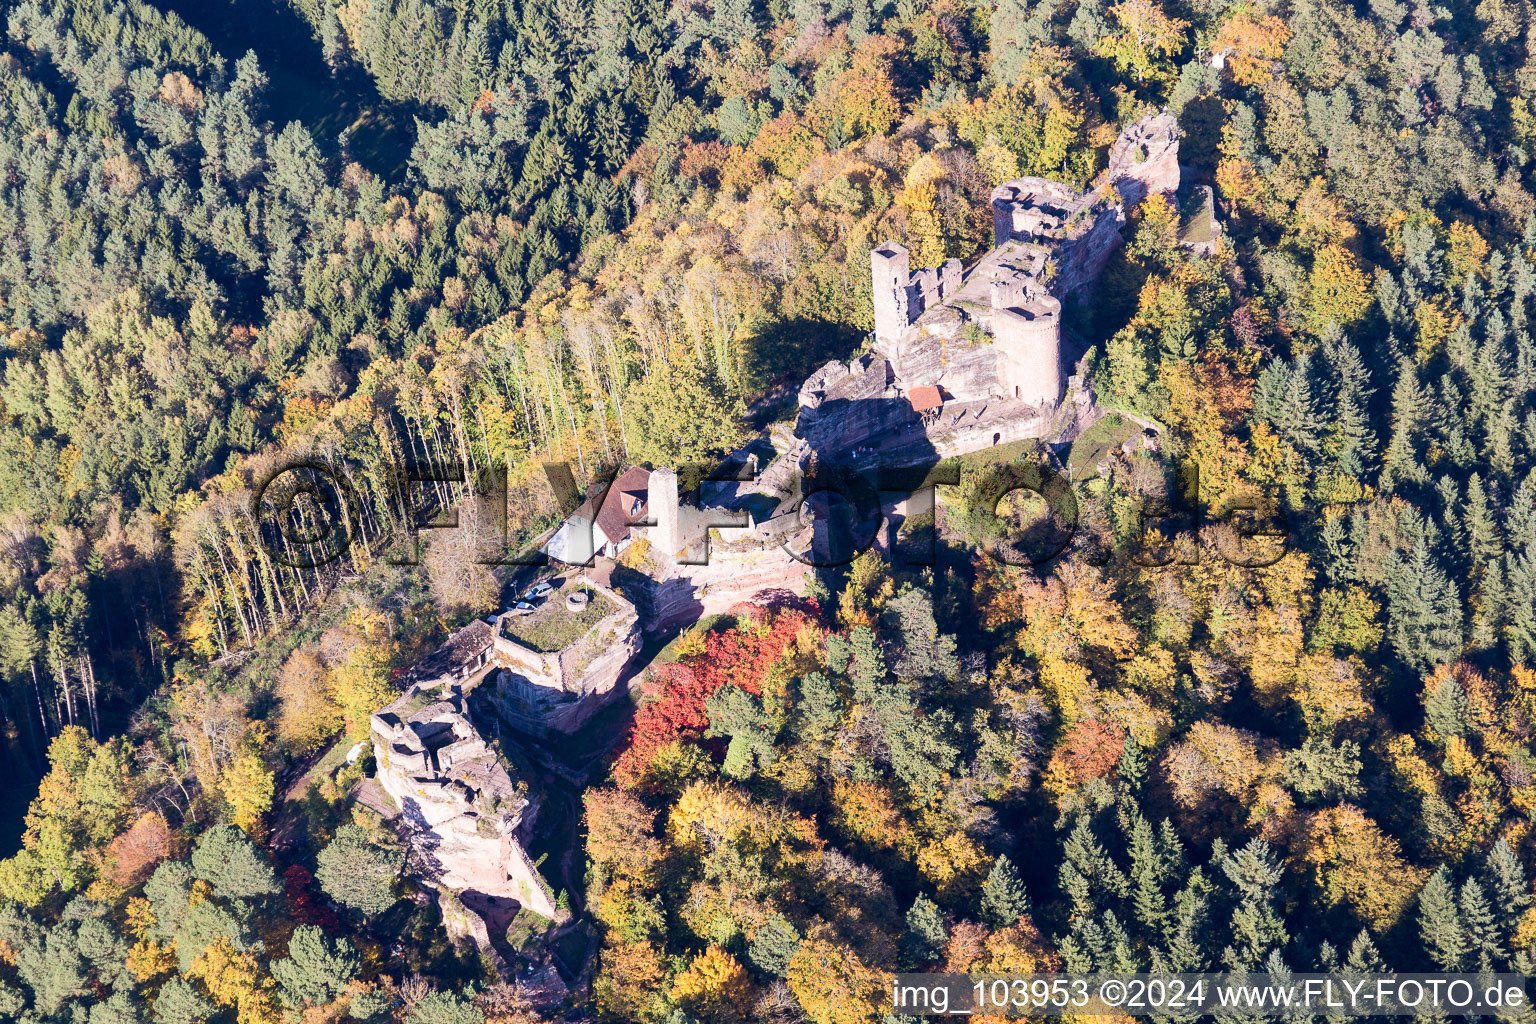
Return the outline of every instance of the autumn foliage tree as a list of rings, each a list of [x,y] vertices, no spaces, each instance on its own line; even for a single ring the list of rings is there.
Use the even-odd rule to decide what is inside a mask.
[[[805,1013],[816,1024],[866,1024],[877,1017],[886,999],[889,988],[889,975],[865,965],[853,951],[828,941],[815,939],[803,942],[788,966],[786,979]]]
[[[1186,46],[1184,33],[1189,27],[1187,22],[1169,16],[1152,0],[1124,0],[1108,9],[1118,31],[1099,40],[1098,53],[1112,59],[1121,71],[1133,74],[1138,84],[1168,79],[1172,68],[1171,58]]]
[[[797,608],[743,609],[744,619],[733,629],[711,632],[703,638],[703,648],[674,664],[656,669],[650,695],[637,712],[627,744],[614,764],[614,778],[624,787],[640,786],[655,754],[670,743],[699,741],[710,723],[705,704],[723,686],[733,686],[756,697],[783,685],[784,680],[769,678],[774,667],[799,641],[804,630],[814,635],[818,628],[811,613]]]
[[[112,840],[106,851],[109,876],[116,884],[128,887],[143,881],[158,863],[170,856],[174,850],[174,837],[164,818],[156,812],[150,811],[140,815],[132,826]]]
[[[692,1014],[707,1022],[731,1022],[745,1019],[746,999],[752,986],[745,970],[732,955],[717,947],[711,946],[692,960],[672,984],[670,998]]]

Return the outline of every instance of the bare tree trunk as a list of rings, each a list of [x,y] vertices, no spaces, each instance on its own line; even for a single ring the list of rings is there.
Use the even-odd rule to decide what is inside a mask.
[[[59,677],[68,715],[68,722],[71,726],[76,723],[76,712],[73,694],[66,666],[61,658],[55,667]]]
[[[34,688],[44,741],[48,739],[49,733],[44,707],[41,694],[40,684],[36,670],[35,657],[28,662],[34,684]]]
[[[240,597],[240,588],[236,586],[231,576],[222,548],[215,539],[215,551],[217,555],[224,584],[224,589],[228,591],[234,603],[236,616],[246,643],[250,644],[254,642],[250,623],[247,620],[245,610]]]
[[[229,649],[228,634],[223,620],[225,613],[219,588],[215,585],[207,564],[206,553],[201,550],[201,545],[197,545],[197,553],[195,559],[195,570],[212,603],[219,640],[221,653],[228,655]]]
[[[84,668],[82,674],[84,682],[91,725],[91,734],[93,739],[99,739],[100,731],[98,714],[97,689],[93,665],[88,652],[83,651],[81,657]]]

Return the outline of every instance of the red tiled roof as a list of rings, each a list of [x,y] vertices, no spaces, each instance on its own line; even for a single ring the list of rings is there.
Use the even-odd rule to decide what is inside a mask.
[[[907,396],[914,411],[921,412],[942,407],[943,401],[940,389],[936,386],[920,386],[910,390]]]

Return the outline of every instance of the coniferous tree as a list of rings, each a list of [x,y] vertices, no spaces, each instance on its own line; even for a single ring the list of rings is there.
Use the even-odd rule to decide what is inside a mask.
[[[349,823],[338,828],[332,841],[320,852],[315,876],[326,893],[339,902],[370,917],[383,913],[397,902],[396,881],[403,865],[403,854],[398,850],[387,848],[371,840],[360,827]]]
[[[909,966],[915,968],[930,962],[938,956],[948,939],[942,912],[933,901],[920,894],[906,913],[906,931],[901,943],[904,962]]]
[[[1201,971],[1209,965],[1209,906],[1208,885],[1203,871],[1198,868],[1192,870],[1187,884],[1174,895],[1163,933],[1151,937],[1151,965],[1154,969],[1174,973],[1188,973]]]
[[[1383,466],[1380,479],[1382,488],[1391,492],[1399,483],[1424,483],[1429,476],[1420,459],[1418,445],[1420,432],[1428,423],[1432,406],[1430,396],[1420,387],[1416,367],[1405,358],[1398,364],[1396,382],[1393,389],[1390,422],[1391,435],[1383,460]]]
[[[1492,971],[1496,962],[1502,960],[1502,943],[1498,934],[1496,915],[1483,888],[1475,878],[1467,878],[1462,884],[1457,901],[1457,909],[1462,930],[1467,940],[1471,965],[1480,971]]]
[[[1422,947],[1432,963],[1441,970],[1456,971],[1462,968],[1471,943],[1463,927],[1448,869],[1442,867],[1430,876],[1419,895],[1419,930]]]
[[[981,889],[981,911],[983,918],[997,928],[1007,927],[1029,912],[1029,899],[1017,870],[1005,855],[999,855]]]
[[[1498,529],[1490,509],[1489,498],[1480,475],[1475,472],[1468,479],[1465,501],[1461,516],[1467,549],[1472,565],[1476,567],[1486,566],[1496,556],[1500,548]]]
[[[273,962],[271,969],[274,980],[279,984],[284,1004],[294,1008],[322,1004],[334,999],[357,973],[360,962],[354,947],[348,939],[330,940],[318,926],[301,925],[294,932],[288,944],[289,957]]]
[[[1460,599],[1455,586],[1444,572],[1430,557],[1425,543],[1420,540],[1407,560],[1393,554],[1387,569],[1386,586],[1388,606],[1387,638],[1400,658],[1412,668],[1423,671],[1453,658],[1460,649],[1462,639]]]
[[[1282,869],[1266,843],[1256,838],[1234,853],[1225,853],[1219,862],[1220,870],[1234,890],[1234,907],[1231,926],[1231,941],[1222,956],[1229,969],[1236,971],[1255,971],[1286,943],[1288,936],[1278,909],[1277,887],[1282,875]]]
[[[801,936],[796,928],[782,915],[776,915],[756,929],[749,940],[746,951],[747,958],[763,975],[782,977],[800,944]]]
[[[1387,969],[1368,931],[1362,930],[1356,937],[1352,943],[1343,965],[1344,970],[1352,974],[1362,974],[1385,973]]]
[[[161,988],[154,1002],[154,1019],[157,1024],[204,1024],[214,1016],[217,1007],[201,996],[186,980],[179,977],[172,977]]]
[[[1491,905],[1505,936],[1513,935],[1525,911],[1532,905],[1533,899],[1523,866],[1506,839],[1502,837],[1489,850],[1484,861],[1483,872]]]
[[[1362,478],[1373,465],[1377,447],[1376,435],[1368,414],[1370,398],[1374,391],[1370,384],[1370,375],[1356,347],[1342,336],[1329,343],[1324,353],[1334,382],[1331,438],[1329,442],[1337,472],[1343,477]]]
[[[193,874],[198,878],[209,882],[220,896],[230,899],[248,900],[274,894],[280,890],[275,873],[245,833],[233,825],[217,825],[204,834],[191,856]]]
[[[1179,874],[1182,867],[1182,848],[1169,823],[1164,821],[1160,833],[1143,815],[1136,813],[1129,834],[1128,851],[1130,860],[1129,875],[1132,888],[1130,893],[1134,919],[1146,935],[1156,935],[1162,930],[1170,909],[1167,888],[1181,881]]]
[[[1063,858],[1059,873],[1059,885],[1071,902],[1074,916],[1080,918],[1090,917],[1106,902],[1123,897],[1129,888],[1129,881],[1096,838],[1086,815],[1079,815],[1063,847]]]

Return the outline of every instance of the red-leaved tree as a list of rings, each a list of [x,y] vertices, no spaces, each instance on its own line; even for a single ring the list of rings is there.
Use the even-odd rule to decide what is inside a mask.
[[[731,684],[757,696],[762,694],[765,681],[805,630],[821,633],[814,602],[802,607],[759,607],[750,605],[737,610],[738,622],[732,629],[709,633],[704,639],[702,650],[689,654],[676,663],[656,668],[647,687],[646,700],[636,713],[627,742],[614,764],[613,775],[621,787],[632,788],[640,782],[658,750],[674,741],[698,742],[709,723],[705,702],[722,687]]]

